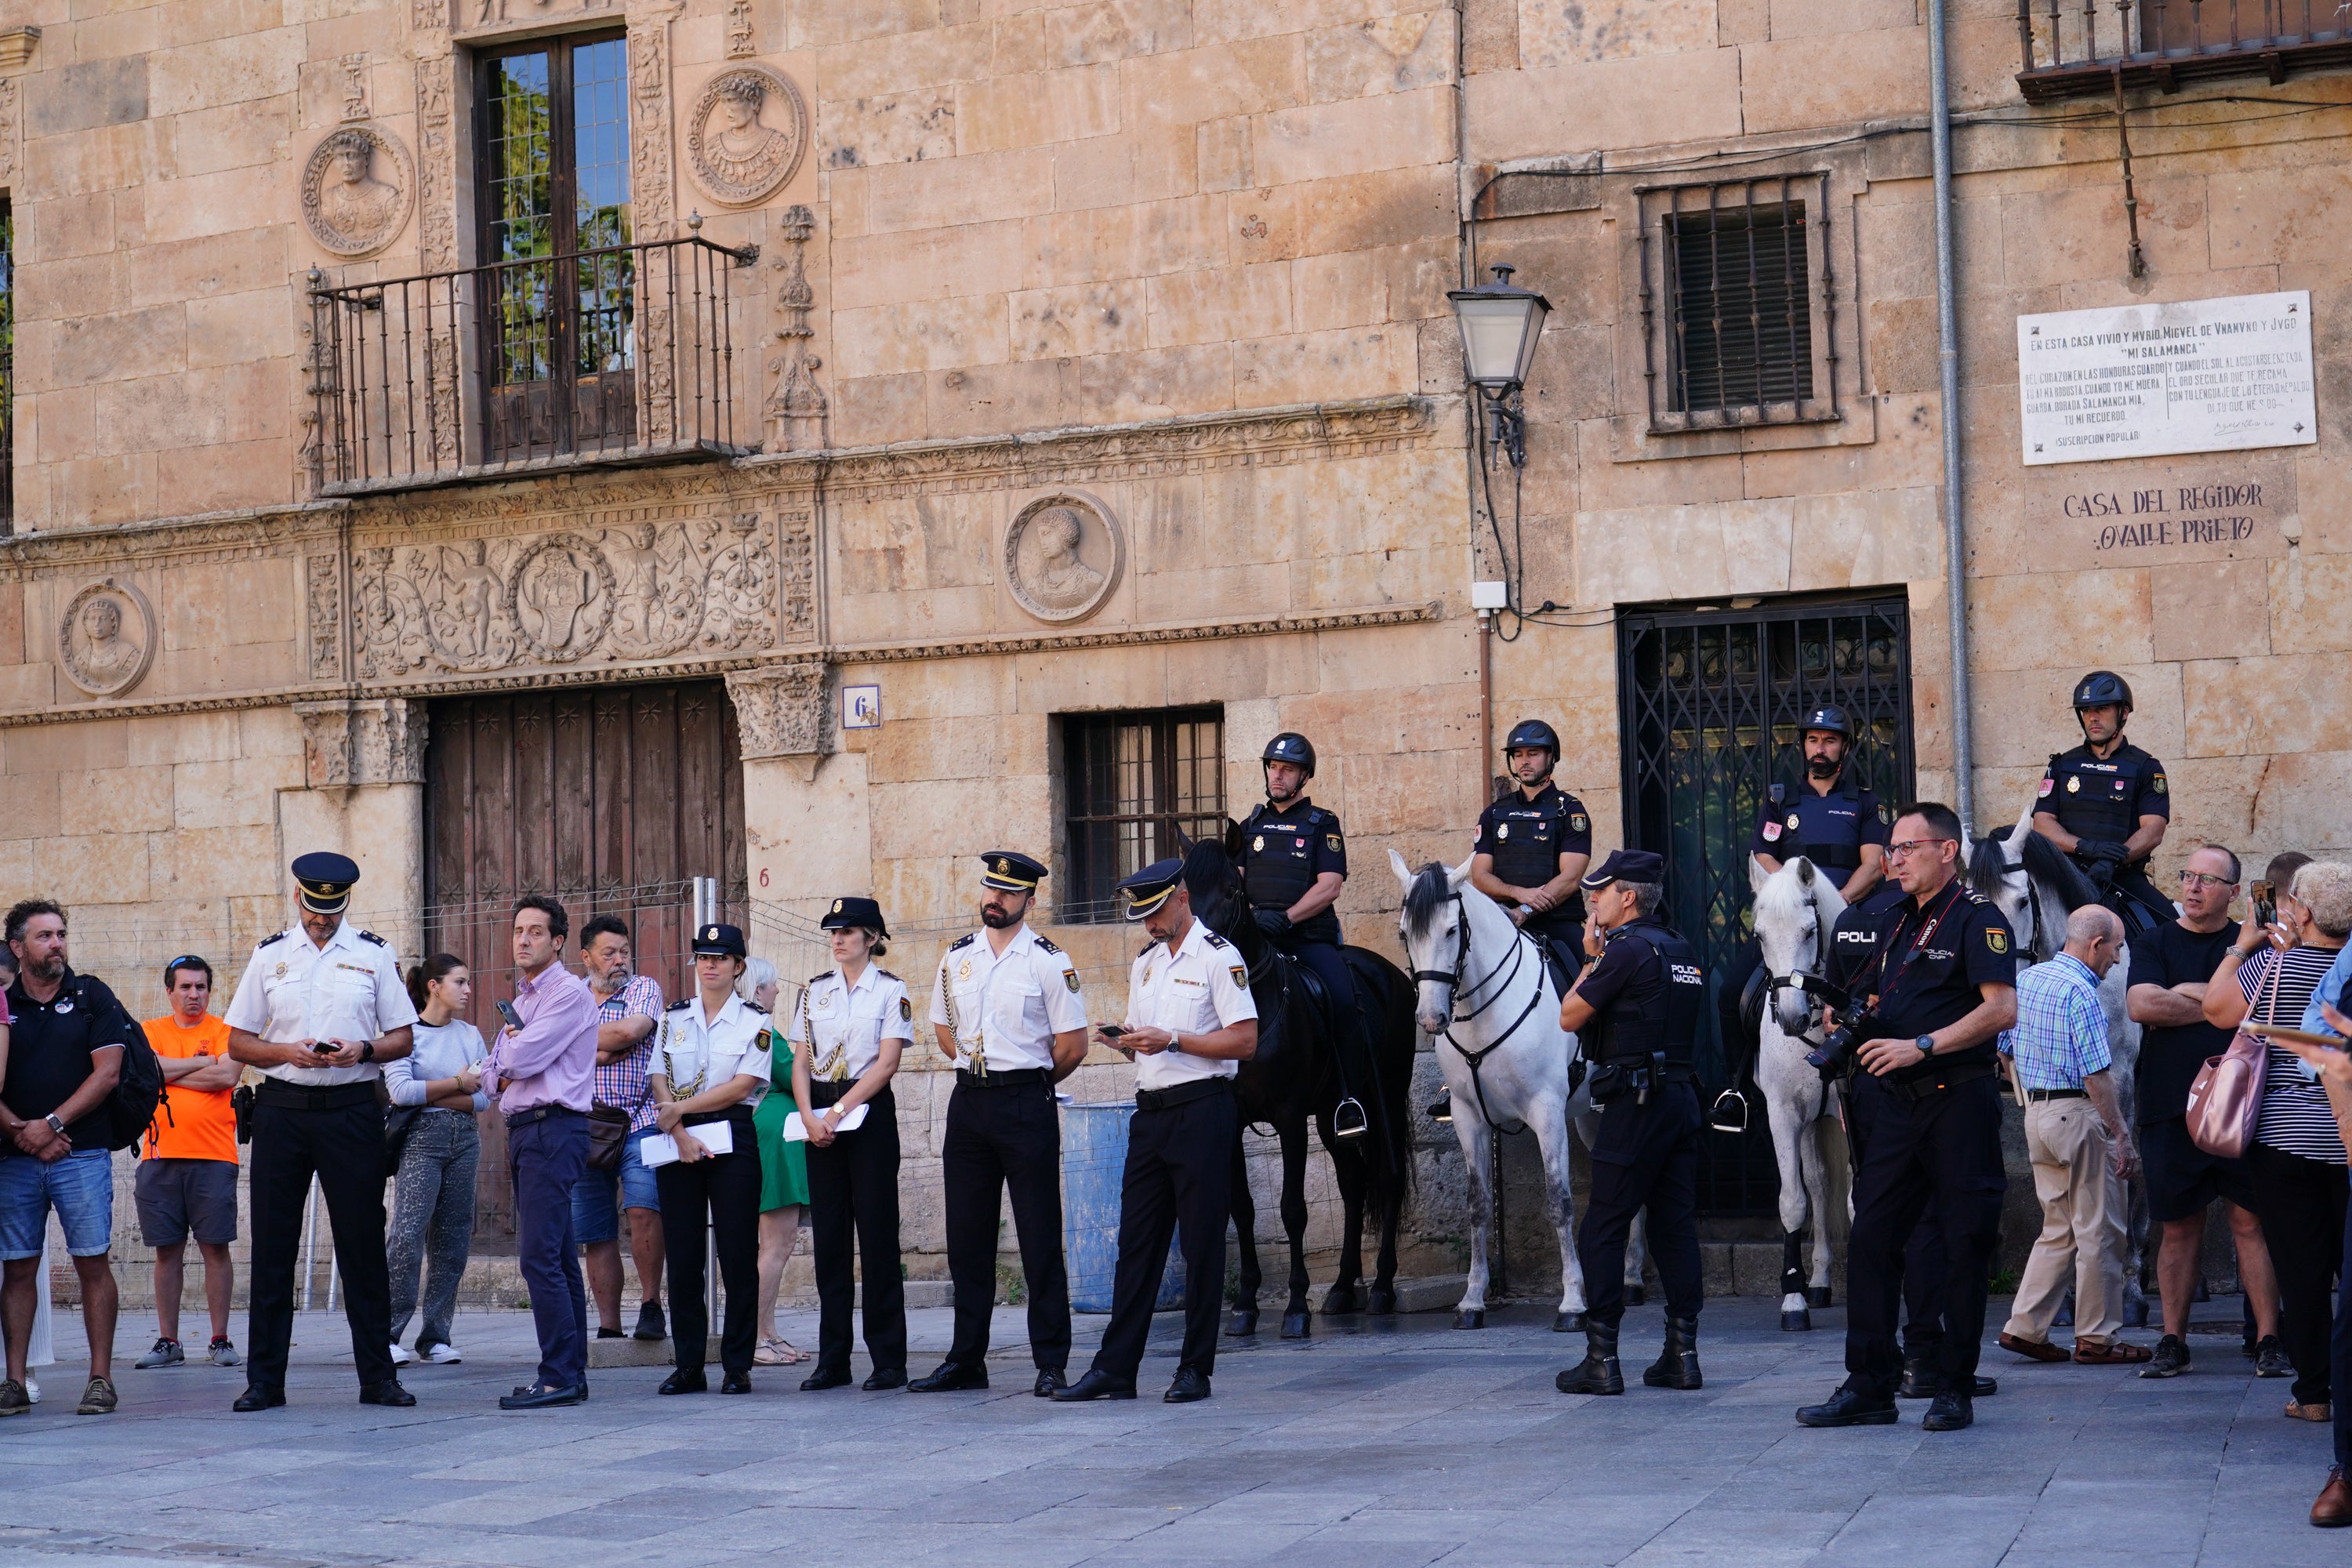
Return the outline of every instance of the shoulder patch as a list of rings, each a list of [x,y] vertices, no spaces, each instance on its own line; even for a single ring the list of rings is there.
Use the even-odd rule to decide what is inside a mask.
[[[264,939],[257,944],[257,952],[266,948],[284,939],[290,933],[287,931],[283,930]]]
[[[357,929],[355,934],[362,940],[380,947],[389,946],[386,940],[373,932],[362,929]]]
[[[1229,973],[1236,987],[1246,992],[1249,988],[1246,968],[1239,963],[1229,966]]]
[[[911,1023],[913,1016],[911,1004],[908,998],[902,994],[898,1001],[898,1012],[901,1022]]]
[[[1233,945],[1214,931],[1203,930],[1204,943],[1213,948],[1225,948]]]
[[[2158,772],[2150,782],[2153,792],[2159,795],[2167,795],[2168,786],[2166,776],[2163,773]]]
[[[1893,806],[1881,801],[1877,805],[1877,816],[1882,825],[1891,827],[1895,820]]]
[[[1044,952],[1053,954],[1060,954],[1062,950],[1044,935],[1033,932],[1033,937],[1037,946]]]
[[[948,950],[951,952],[968,945],[975,940],[976,932],[967,932],[966,934],[950,943]]]
[[[668,1013],[677,1013],[682,1012],[690,1006],[693,998],[682,998],[670,1003],[665,1010]]]
[[[2009,949],[2009,937],[2006,931],[1997,926],[1986,928],[1985,935],[1988,946],[1991,952],[1997,954],[2006,953]]]
[[[1075,968],[1066,968],[1063,975],[1067,990],[1073,994],[1081,993],[1081,980]]]

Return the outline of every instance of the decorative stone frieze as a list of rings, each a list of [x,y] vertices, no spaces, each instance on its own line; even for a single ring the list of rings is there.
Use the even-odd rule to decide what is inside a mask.
[[[415,784],[424,783],[428,709],[425,703],[403,698],[384,698],[292,703],[303,741],[306,783],[313,789],[392,784]]]
[[[832,731],[828,694],[828,667],[823,659],[806,659],[732,672],[726,677],[730,698],[737,712],[741,756],[747,761],[769,758],[816,756],[827,752]]]

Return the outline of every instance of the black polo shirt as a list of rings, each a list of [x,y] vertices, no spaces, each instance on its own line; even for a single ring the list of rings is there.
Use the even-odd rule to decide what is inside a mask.
[[[2143,1026],[2137,1069],[2137,1121],[2144,1125],[2186,1115],[2189,1091],[2206,1059],[2225,1053],[2234,1032],[2201,1021],[2177,1026]],[[2167,989],[2184,983],[2210,981],[2241,928],[2233,921],[2209,934],[2191,931],[2175,920],[2131,941],[2128,986],[2147,984]]]
[[[1957,878],[1921,905],[1908,895],[1894,910],[1884,929],[1871,981],[1880,996],[1880,1022],[1869,1032],[1874,1038],[1912,1039],[1953,1024],[1982,1004],[1981,984],[2014,985],[2016,962],[2012,934],[2000,910]],[[1939,1054],[1935,1059],[1938,1068],[1958,1063],[1996,1058],[1996,1042],[1991,1037],[1962,1052]]]
[[[68,968],[57,994],[47,1003],[36,1002],[26,993],[21,976],[5,992],[12,1017],[5,1081],[0,1079],[0,1099],[20,1118],[37,1121],[60,1108],[93,1072],[93,1050],[144,1039],[138,1024],[102,982]],[[103,1100],[88,1113],[68,1125],[68,1134],[76,1152],[108,1149],[111,1127]]]

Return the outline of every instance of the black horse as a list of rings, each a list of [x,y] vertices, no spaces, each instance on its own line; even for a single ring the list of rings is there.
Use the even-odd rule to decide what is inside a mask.
[[[1396,1233],[1412,1173],[1408,1107],[1416,1033],[1413,988],[1405,975],[1376,952],[1350,946],[1345,950],[1372,1033],[1373,1081],[1349,1085],[1368,1108],[1370,1126],[1365,1137],[1335,1138],[1331,1121],[1341,1095],[1331,1044],[1335,1027],[1363,1027],[1354,1017],[1336,1021],[1305,969],[1265,940],[1246,903],[1234,859],[1224,844],[1208,840],[1188,847],[1183,876],[1195,915],[1241,951],[1261,1023],[1256,1053],[1240,1067],[1236,1088],[1241,1126],[1267,1123],[1279,1139],[1283,1160],[1281,1213],[1290,1249],[1289,1293],[1280,1331],[1286,1339],[1307,1336],[1311,1320],[1303,1240],[1307,1215],[1304,1189],[1307,1129],[1311,1118],[1334,1164],[1344,1209],[1344,1238],[1337,1279],[1324,1301],[1325,1312],[1395,1312]],[[1262,1274],[1255,1242],[1255,1208],[1238,1134],[1233,1149],[1232,1214],[1239,1234],[1239,1286],[1228,1335],[1255,1333]],[[1362,1284],[1362,1237],[1368,1205],[1379,1226],[1377,1270],[1369,1290]]]

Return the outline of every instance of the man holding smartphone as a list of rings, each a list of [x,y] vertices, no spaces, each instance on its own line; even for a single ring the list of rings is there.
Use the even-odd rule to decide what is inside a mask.
[[[294,1273],[308,1194],[314,1174],[325,1197],[363,1404],[406,1406],[415,1403],[397,1380],[391,1357],[390,1284],[385,1252],[383,1120],[377,1097],[383,1062],[409,1054],[416,1015],[388,943],[343,919],[360,868],[342,854],[318,852],[299,857],[290,867],[299,894],[299,922],[257,945],[225,1016],[230,1058],[262,1069],[253,1116],[248,1384],[232,1408],[246,1413],[282,1405],[294,1308]]]

